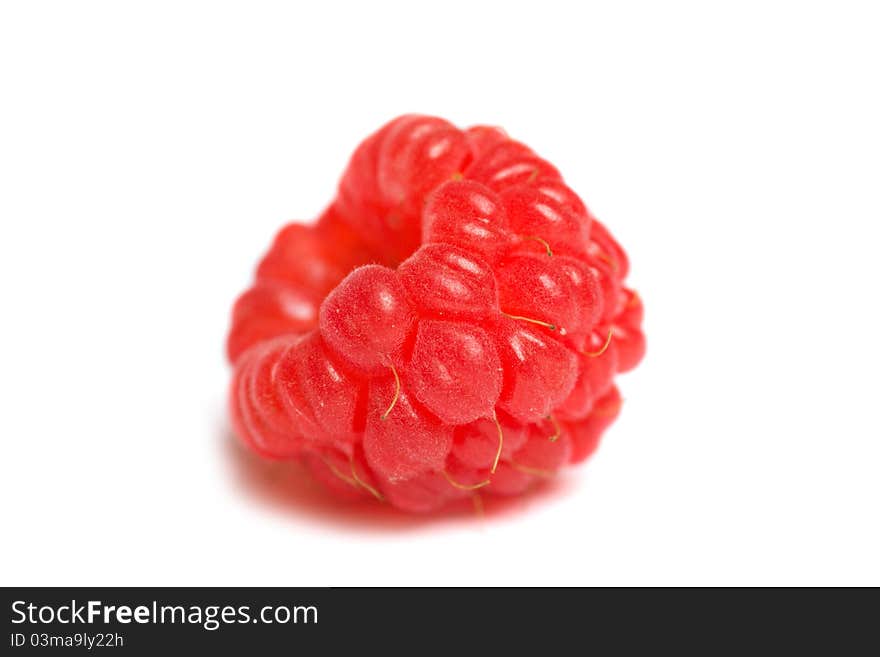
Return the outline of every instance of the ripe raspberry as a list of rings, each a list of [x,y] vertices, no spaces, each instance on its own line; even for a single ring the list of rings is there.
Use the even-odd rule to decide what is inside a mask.
[[[515,496],[567,464],[587,459],[622,406],[614,375],[634,368],[645,354],[642,299],[623,284],[630,268],[626,253],[563,180],[557,169],[499,129],[480,126],[462,131],[440,118],[409,115],[391,121],[357,147],[341,180],[336,199],[313,226],[295,223],[283,227],[257,269],[255,284],[236,301],[226,350],[234,367],[229,399],[233,427],[241,439],[264,457],[301,460],[316,478],[342,498],[375,497],[405,511],[424,512],[481,493]]]

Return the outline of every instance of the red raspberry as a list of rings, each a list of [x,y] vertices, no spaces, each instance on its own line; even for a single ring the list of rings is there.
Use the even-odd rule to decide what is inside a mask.
[[[568,463],[587,459],[622,404],[613,377],[636,366],[645,352],[641,297],[623,285],[630,267],[625,252],[551,165],[498,128],[478,126],[463,131],[439,118],[407,114],[384,126],[358,146],[340,183],[337,198],[312,227],[294,222],[284,227],[257,268],[255,284],[236,301],[227,347],[234,369],[229,400],[234,430],[250,447],[268,458],[298,459],[333,492],[344,498],[375,497],[405,511],[425,512],[481,492],[515,496]]]

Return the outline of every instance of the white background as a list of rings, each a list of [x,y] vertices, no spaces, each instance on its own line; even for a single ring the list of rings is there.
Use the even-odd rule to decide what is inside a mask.
[[[447,2],[439,3],[5,2],[0,10],[0,232],[2,417],[0,581],[4,584],[183,585],[548,584],[880,584],[880,443],[877,309],[880,158],[880,20],[870,2],[607,3],[599,10],[578,2]],[[552,161],[630,251],[633,282],[646,302],[649,354],[641,367],[622,381],[625,410],[591,463],[569,471],[554,489],[487,515],[431,519],[340,510],[309,483],[291,483],[242,453],[230,439],[223,404],[229,372],[222,353],[230,306],[277,227],[291,218],[312,219],[329,199],[348,156],[360,139],[386,121],[408,110],[437,114],[461,124],[498,123]]]

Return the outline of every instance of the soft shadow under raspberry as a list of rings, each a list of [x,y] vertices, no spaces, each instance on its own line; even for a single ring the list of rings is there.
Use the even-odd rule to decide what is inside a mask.
[[[340,500],[313,479],[304,467],[293,461],[274,461],[262,458],[245,449],[227,425],[223,430],[221,447],[231,468],[231,473],[242,494],[261,505],[286,516],[365,531],[407,531],[452,524],[468,524],[477,529],[500,518],[506,518],[524,511],[536,512],[540,506],[558,495],[562,495],[569,484],[567,477],[556,477],[540,484],[528,492],[516,497],[481,495],[481,510],[470,500],[463,500],[431,514],[408,514],[375,500],[349,501]]]

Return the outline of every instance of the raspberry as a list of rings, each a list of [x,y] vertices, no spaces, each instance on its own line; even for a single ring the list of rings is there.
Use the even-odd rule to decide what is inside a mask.
[[[381,128],[357,147],[340,182],[337,197],[312,226],[293,222],[283,227],[257,268],[254,285],[236,300],[226,349],[234,370],[228,398],[233,429],[248,446],[267,458],[300,460],[314,477],[342,499],[377,499],[407,512],[426,512],[478,494],[518,495],[569,464],[589,458],[622,406],[614,375],[633,369],[645,354],[642,299],[624,284],[631,266],[623,249],[565,182],[557,169],[498,128],[479,126],[463,130],[440,118],[406,114]]]

